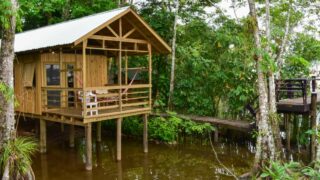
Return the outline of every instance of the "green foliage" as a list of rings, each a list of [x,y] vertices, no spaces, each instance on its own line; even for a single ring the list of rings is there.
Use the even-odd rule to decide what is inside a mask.
[[[166,119],[161,117],[158,117],[151,119],[148,126],[149,128],[149,135],[151,139],[159,140],[165,142],[172,142],[177,140],[178,134],[180,129],[179,128],[180,123],[181,125],[182,120],[178,118],[172,118]]]
[[[159,117],[152,118],[149,123],[149,134],[151,138],[165,142],[170,142],[177,141],[179,134],[183,133],[187,135],[206,135],[210,132],[211,132],[216,129],[211,125],[208,123],[197,123],[193,121],[189,120],[183,119],[176,117],[174,113],[170,113],[170,117],[167,118]]]
[[[5,97],[6,101],[14,101],[14,105],[15,107],[19,106],[19,104],[14,95],[14,89],[10,87],[8,87],[5,83],[1,82],[0,83],[0,94],[1,94]]]
[[[320,173],[313,168],[308,166],[302,166],[300,163],[296,162],[283,163],[277,162],[270,162],[270,167],[265,166],[262,171],[264,172],[260,175],[260,178],[269,178],[277,180],[284,180],[299,179],[303,178],[318,179],[320,178]]]
[[[142,118],[133,117],[129,117],[124,119],[122,125],[123,131],[124,133],[129,135],[138,136],[142,137],[143,127]]]
[[[11,140],[6,143],[2,149],[2,151],[0,157],[0,165],[1,175],[4,171],[4,169],[8,162],[10,165],[10,172],[13,176],[18,174],[23,175],[27,173],[31,166],[31,155],[35,153],[37,149],[37,145],[33,139],[32,138],[24,137],[18,137],[18,138]]]
[[[93,0],[89,1],[77,0],[19,0],[21,12],[23,16],[23,30],[27,30],[36,28],[64,21],[71,19],[77,18],[88,15],[116,8],[117,6],[116,1],[104,0]]]
[[[209,133],[216,129],[211,124],[207,123],[197,123],[193,121],[184,119],[178,118],[175,113],[169,112],[170,116],[166,118],[161,117],[157,116],[150,116],[148,123],[148,132],[150,139],[151,139],[167,143],[176,142],[178,141],[178,137],[182,134],[192,136],[199,136],[206,137],[208,133]],[[128,117],[123,119],[122,126],[122,130],[124,134],[133,136],[138,137],[142,137],[143,127],[143,121],[141,117]],[[109,129],[115,131],[115,127],[116,125],[114,121],[106,121],[102,124]]]
[[[14,14],[15,13],[11,11],[11,2],[8,0],[2,0],[4,1],[0,1],[0,10],[1,8],[0,15],[0,27],[2,27],[6,29],[9,28],[10,24],[10,19],[8,18]]]

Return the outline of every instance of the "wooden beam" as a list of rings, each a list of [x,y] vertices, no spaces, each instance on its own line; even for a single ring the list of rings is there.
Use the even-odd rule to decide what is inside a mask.
[[[127,38],[129,36],[134,32],[137,30],[134,28],[132,29],[123,36],[123,38]]]
[[[158,52],[162,52],[162,50],[153,42],[149,40],[148,41],[149,37],[144,34],[144,32],[142,32],[136,24],[132,22],[127,18],[126,19],[129,23],[130,24],[137,29],[138,32],[145,38],[148,43],[151,42],[149,43],[153,43],[152,44]],[[170,48],[169,52],[171,52],[171,48],[168,46]]]
[[[46,140],[47,142],[46,137],[46,121],[42,119],[40,119],[40,153],[46,153],[47,149],[46,148]]]
[[[141,110],[129,112],[125,111],[122,113],[113,114],[111,115],[107,114],[103,116],[97,117],[86,118],[85,117],[84,122],[88,123],[89,122],[97,122],[101,121],[114,119],[127,117],[132,116],[142,115],[147,113],[151,113],[151,109],[150,108],[146,108],[146,110]]]
[[[121,128],[122,124],[122,118],[118,118],[117,121],[117,136],[116,134],[117,142],[117,161],[120,161],[121,159],[121,150],[122,152],[121,148],[122,144],[121,140],[122,126]]]
[[[87,40],[85,40],[83,41],[82,52],[82,77],[83,75],[82,84],[83,82],[82,87],[85,88],[86,86],[86,52],[87,44]]]
[[[120,18],[119,21],[119,35],[121,38],[123,33],[122,32],[122,18]]]
[[[108,21],[102,24],[85,35],[79,38],[74,42],[74,46],[75,46],[80,43],[85,39],[86,39],[91,36],[98,32],[99,31],[104,28],[108,25],[114,22],[118,19],[126,14],[131,11],[132,11],[129,7],[128,9],[117,15]]]
[[[125,84],[127,87],[128,83],[128,60],[127,51],[125,54]],[[127,92],[125,96],[126,101],[126,103],[128,98],[128,94]]]
[[[120,113],[122,110],[122,50],[121,52],[122,47],[122,43],[120,40],[119,45],[119,49],[120,49],[119,53],[118,66],[119,66],[118,69],[118,83],[120,87],[119,92],[119,103]]]
[[[149,66],[148,64],[149,72],[149,86],[150,84],[149,91],[149,105],[151,109],[152,105],[152,86],[151,88],[152,84],[152,48],[150,42],[148,45],[148,62]]]
[[[74,145],[75,135],[75,129],[74,125],[70,125],[69,134],[69,146],[70,148],[74,148],[75,144]]]
[[[109,25],[107,26],[106,26],[112,33],[115,37],[119,37],[119,36]]]
[[[101,142],[101,122],[98,122],[97,125],[97,131],[96,129],[97,137],[97,142]]]
[[[94,36],[90,36],[89,39],[101,40],[110,41],[120,41],[124,42],[135,43],[148,44],[148,41],[141,39],[134,39],[130,38],[118,37],[119,38],[115,37],[106,36],[96,35],[92,35]]]
[[[92,170],[92,127],[91,123],[88,123],[85,128],[86,140],[86,170]]]
[[[148,151],[148,114],[144,114],[143,117],[144,117],[143,121],[144,125],[143,132],[143,143],[144,153],[147,153]]]

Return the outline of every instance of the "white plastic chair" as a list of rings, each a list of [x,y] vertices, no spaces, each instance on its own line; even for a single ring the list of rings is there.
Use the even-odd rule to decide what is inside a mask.
[[[93,110],[91,109],[93,108],[97,108],[98,106],[97,97],[96,95],[91,92],[93,91],[88,91],[87,93],[86,91],[85,97],[86,101],[86,105],[89,110],[89,112],[88,110],[90,116],[95,115],[93,114],[98,115],[98,111],[97,109]],[[78,93],[79,96],[78,96],[82,103],[83,103],[83,93],[84,92],[80,91]],[[82,110],[82,115],[84,115],[84,113]]]

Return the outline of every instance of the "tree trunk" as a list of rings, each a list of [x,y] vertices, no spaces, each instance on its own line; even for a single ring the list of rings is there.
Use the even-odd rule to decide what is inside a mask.
[[[285,47],[286,47],[289,36],[290,24],[291,8],[291,4],[289,1],[289,5],[288,9],[286,22],[285,29],[285,33],[281,43],[280,49],[278,54],[276,58],[276,62],[278,66],[278,72],[276,73],[277,79],[281,79],[281,75],[280,73],[282,66],[284,62],[283,58],[282,58],[285,51]]]
[[[266,87],[265,76],[262,70],[260,61],[262,60],[261,54],[256,54],[256,67],[258,78],[259,105],[259,117],[257,123],[258,129],[258,133],[257,144],[261,144],[260,150],[255,153],[260,153],[255,155],[255,162],[253,172],[255,172],[257,167],[265,165],[263,163],[268,160],[273,161],[275,158],[275,149],[274,140],[271,129],[268,119],[269,115],[268,100],[267,90]],[[257,18],[255,5],[254,0],[248,0],[250,11],[251,20],[252,26],[252,30],[256,47],[258,50],[261,49],[261,43],[259,34],[259,30]]]
[[[1,103],[0,111],[1,109],[0,116],[0,147],[2,148],[4,143],[9,140],[15,138],[14,100],[13,95],[14,82],[13,79],[13,73],[14,51],[14,43],[16,24],[16,16],[17,4],[16,0],[10,0],[11,6],[11,10],[12,14],[8,17],[4,17],[8,19],[8,28],[2,27],[2,32],[3,32],[2,36],[0,56],[0,83],[4,83],[2,84],[8,87],[6,88],[11,92],[0,92],[0,105]]]
[[[269,90],[268,88],[269,96],[269,111],[270,117],[269,115],[272,131],[272,132],[276,146],[275,145],[276,151],[276,159],[280,159],[282,156],[282,143],[281,141],[280,130],[277,115],[276,101],[276,97],[275,90],[276,92],[275,85],[275,76],[273,70],[269,70],[268,74],[269,84]],[[270,4],[269,0],[265,0],[266,14],[266,31],[267,43],[266,50],[268,53],[271,58],[272,54],[270,46],[271,40],[271,36],[270,13]]]
[[[175,0],[175,12],[173,32],[172,47],[172,55],[171,70],[170,87],[169,94],[168,105],[169,109],[172,109],[172,104],[174,89],[175,70],[175,64],[176,46],[176,41],[177,23],[178,18],[179,4],[179,0]]]

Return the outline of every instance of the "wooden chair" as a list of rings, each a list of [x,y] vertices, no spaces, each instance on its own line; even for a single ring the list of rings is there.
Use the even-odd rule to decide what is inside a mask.
[[[87,93],[86,91],[85,97],[86,105],[89,110],[89,112],[88,112],[90,116],[95,115],[93,114],[98,115],[98,110],[96,109],[92,110],[92,108],[96,108],[98,107],[98,103],[96,94],[93,94],[92,91],[88,91]],[[78,97],[81,101],[83,103],[84,101],[83,96],[83,92],[81,91],[78,92]],[[82,111],[82,115],[84,115],[84,111]]]

